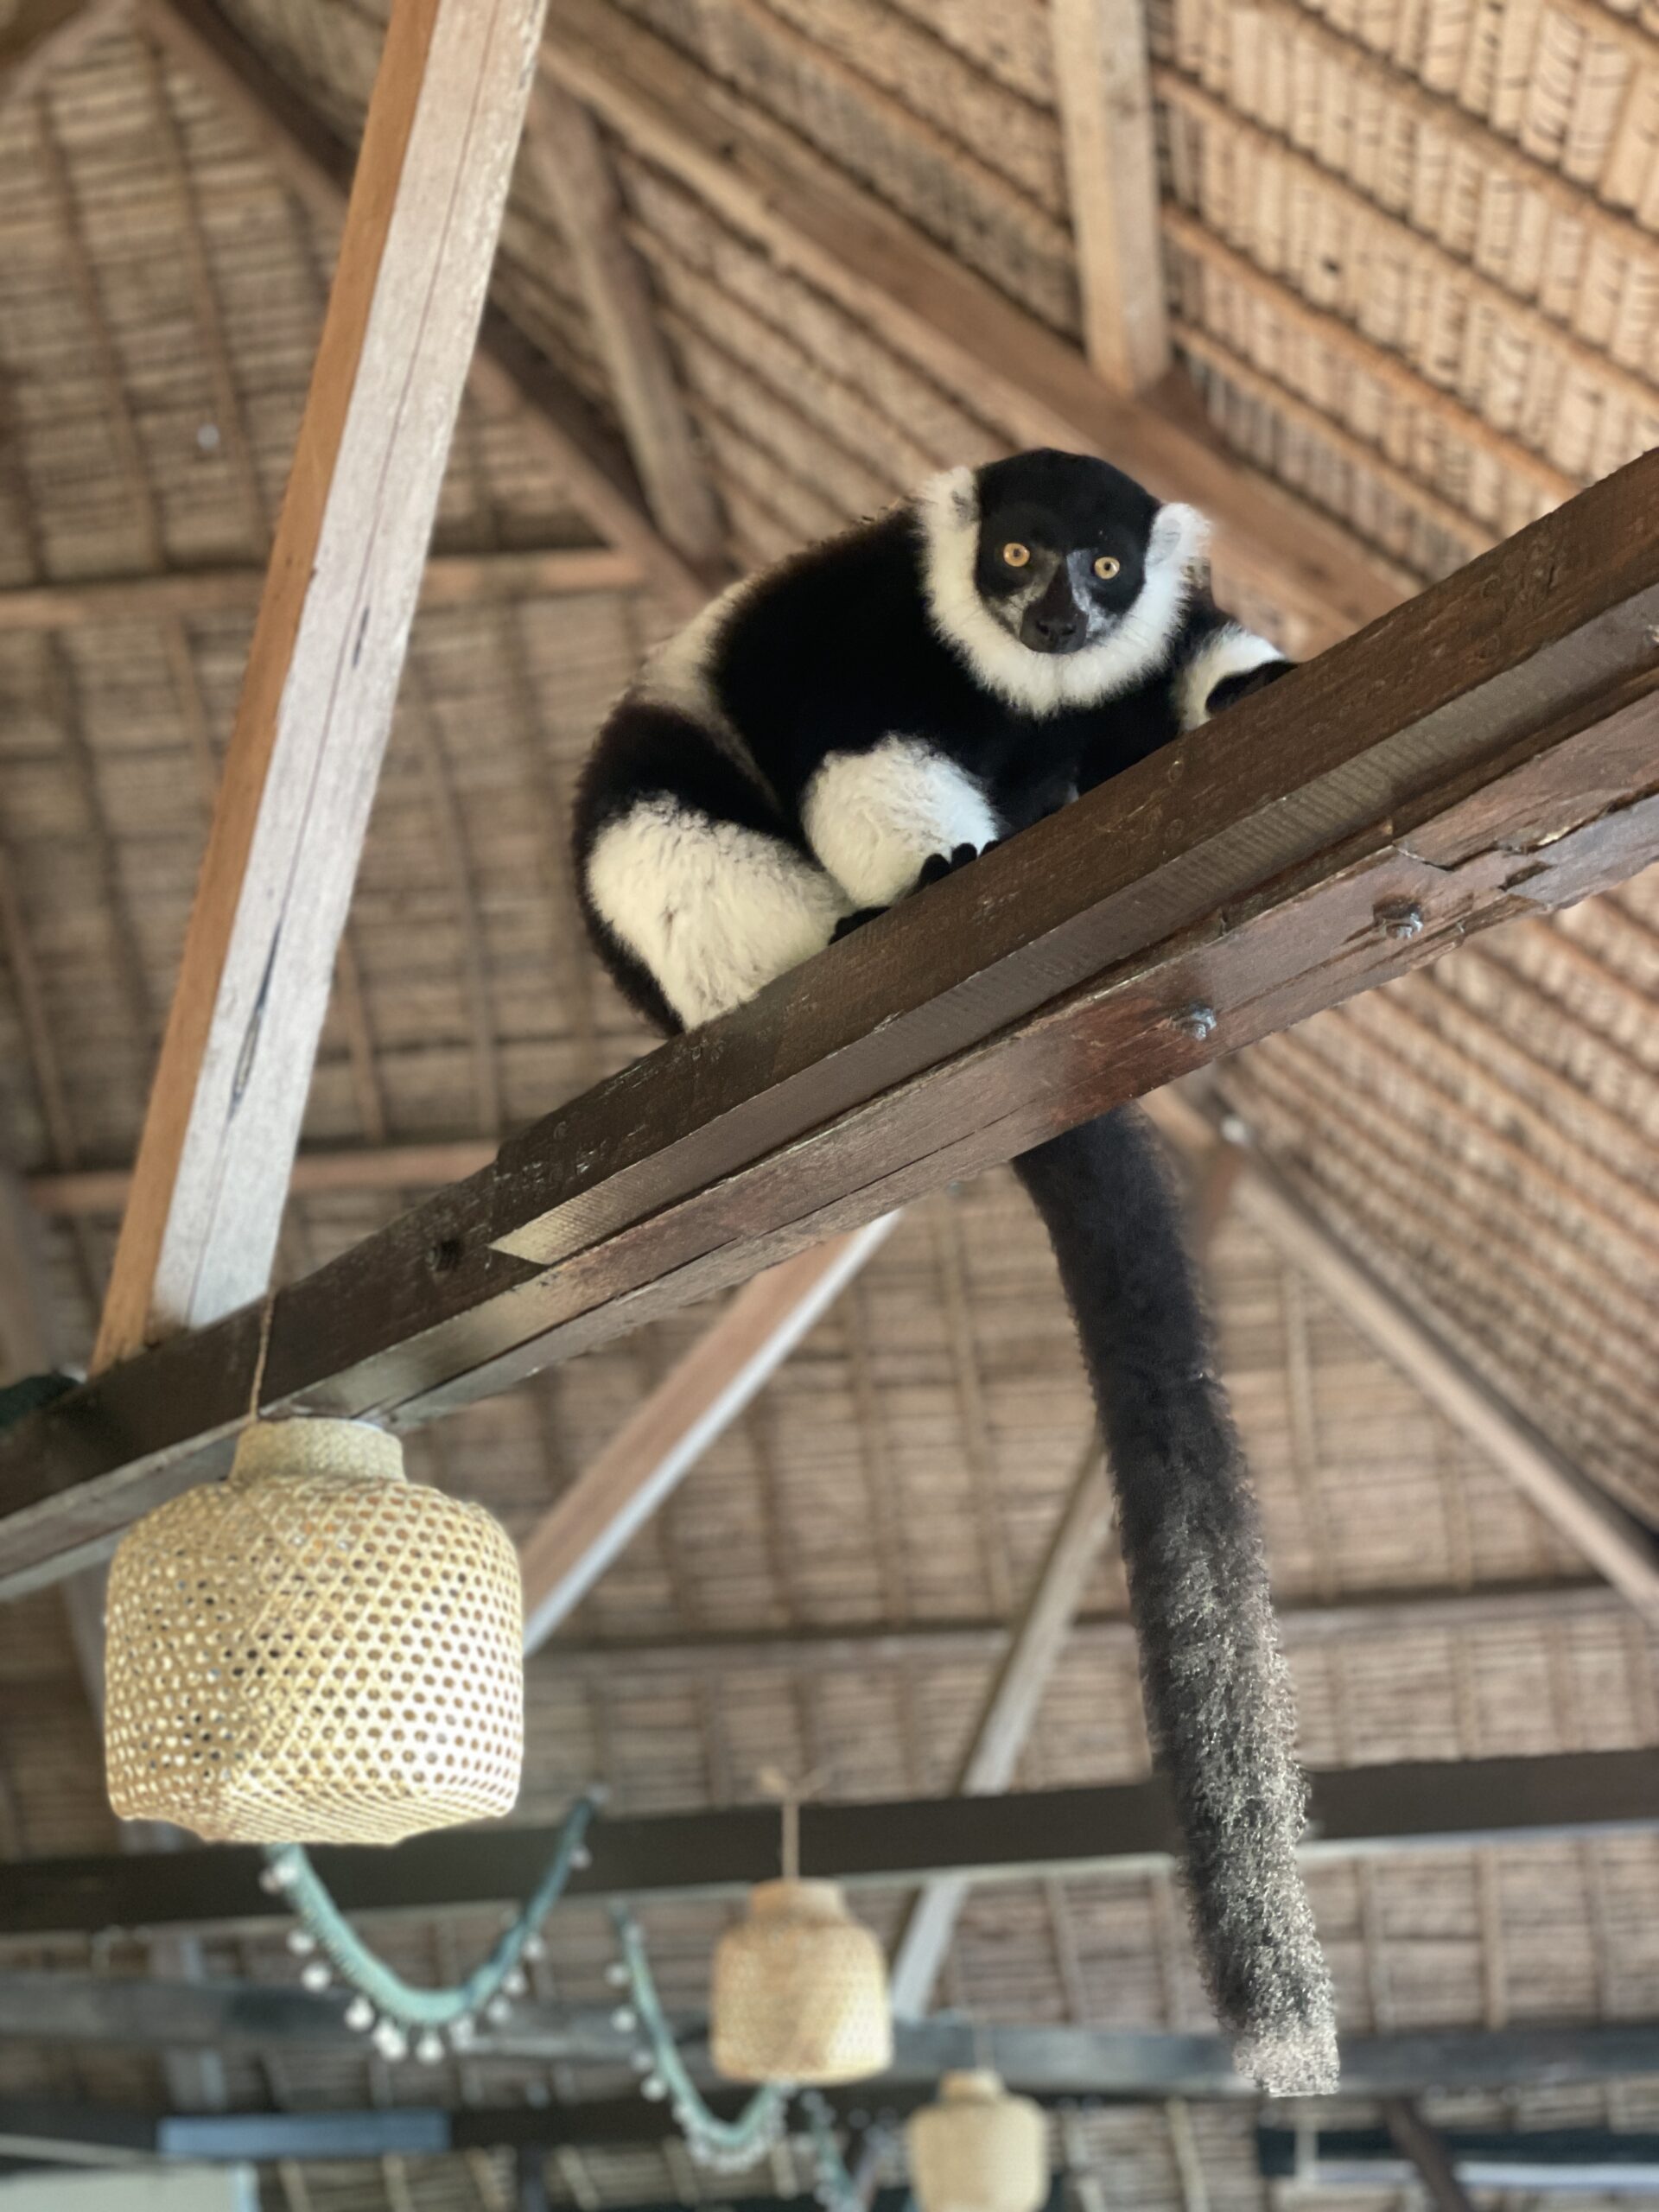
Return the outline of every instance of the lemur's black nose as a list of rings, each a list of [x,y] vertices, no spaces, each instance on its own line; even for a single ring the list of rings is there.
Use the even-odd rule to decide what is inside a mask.
[[[1074,595],[1065,563],[1060,563],[1041,592],[1025,607],[1020,622],[1020,639],[1029,649],[1044,653],[1064,653],[1075,650],[1084,640],[1086,626],[1085,617]]]
[[[1021,640],[1032,650],[1052,653],[1071,652],[1081,643],[1084,632],[1084,617],[1073,604],[1062,607],[1048,607],[1039,604],[1027,610],[1021,623]]]

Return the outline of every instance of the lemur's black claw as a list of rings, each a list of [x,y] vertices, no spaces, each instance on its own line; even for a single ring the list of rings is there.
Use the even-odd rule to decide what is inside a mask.
[[[832,933],[831,943],[840,941],[887,910],[877,906],[857,910],[843,917],[837,922]]]
[[[935,854],[924,862],[918,879],[918,889],[925,887],[966,866],[992,849],[998,840],[992,840],[982,847],[966,842],[957,844],[949,855]]]

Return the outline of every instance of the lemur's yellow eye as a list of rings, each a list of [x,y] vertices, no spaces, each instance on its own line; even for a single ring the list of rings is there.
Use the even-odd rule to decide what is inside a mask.
[[[1093,572],[1100,581],[1108,582],[1116,578],[1121,571],[1121,563],[1116,557],[1103,554],[1096,559],[1093,564]]]
[[[1011,542],[1002,548],[1002,556],[1006,563],[1012,568],[1020,569],[1028,564],[1031,556],[1029,549],[1019,542]]]

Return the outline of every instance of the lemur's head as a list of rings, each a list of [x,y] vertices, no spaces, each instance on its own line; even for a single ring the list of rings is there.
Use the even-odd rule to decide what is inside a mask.
[[[956,468],[931,480],[917,496],[930,618],[940,636],[960,653],[981,682],[1019,709],[1039,716],[1119,696],[1153,673],[1166,658],[1201,569],[1207,527],[1196,509],[1160,503],[1133,480],[1099,459],[1046,449],[1020,454],[976,469]]]

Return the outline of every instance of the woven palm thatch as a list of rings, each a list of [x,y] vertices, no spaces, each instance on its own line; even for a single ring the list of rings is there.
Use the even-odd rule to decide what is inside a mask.
[[[146,1516],[120,1545],[111,1571],[108,1611],[106,1751],[111,1802],[123,1816],[169,1820],[212,1840],[394,1842],[412,1833],[510,1810],[517,1796],[523,1743],[520,1588],[516,1552],[489,1514],[405,1480],[398,1440],[356,1422],[314,1421],[257,1426],[244,1433],[228,1482],[193,1491]]]

